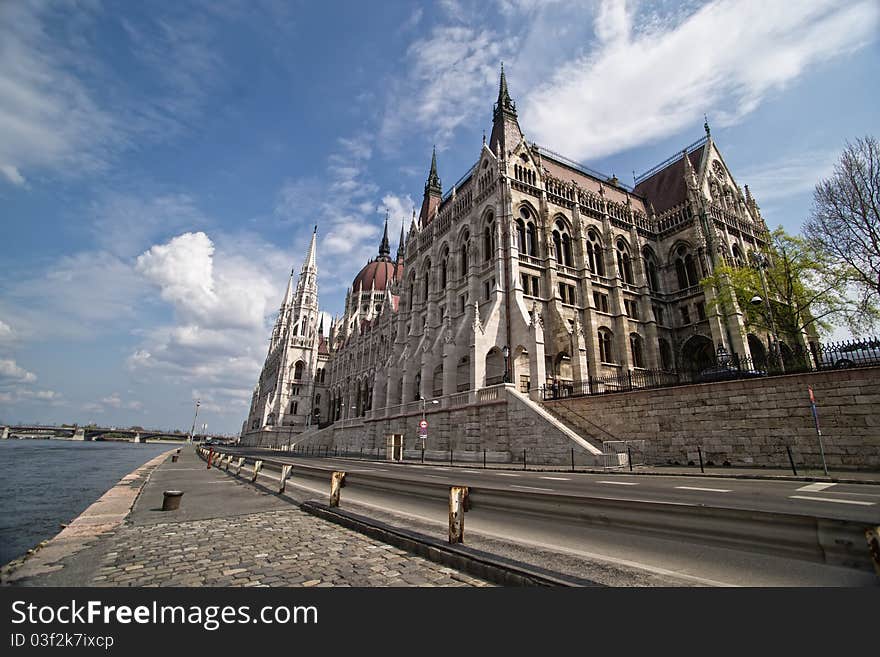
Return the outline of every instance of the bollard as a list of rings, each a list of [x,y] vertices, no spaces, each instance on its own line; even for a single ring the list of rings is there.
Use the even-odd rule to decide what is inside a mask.
[[[212,448],[209,453],[207,457],[207,469],[211,469],[211,462],[213,458],[214,455],[213,448]]]
[[[178,461],[178,453],[177,455],[176,453],[172,455],[172,462],[175,463]]]
[[[486,457],[487,451],[484,447],[483,452],[483,468],[485,469],[487,466],[487,461]]]
[[[527,469],[526,460],[526,450],[524,447],[523,452],[523,470],[525,470]]]
[[[257,481],[258,475],[262,467],[263,461],[261,460],[257,460],[254,465],[254,469],[252,475],[251,482],[254,483]]]
[[[292,469],[291,464],[282,466],[281,476],[279,484],[279,493],[284,493],[286,486],[286,481],[290,474]]]
[[[574,472],[575,470],[574,451],[572,447],[571,449],[571,471]]]
[[[453,464],[453,451],[454,450],[450,449],[449,458],[449,462],[451,467]]]
[[[237,476],[240,475],[241,470],[244,464],[245,458],[241,456],[238,460],[236,469],[234,474]]]
[[[338,507],[340,500],[340,491],[345,485],[346,473],[341,471],[334,471],[331,476],[330,507]]]
[[[182,496],[184,491],[171,490],[169,491],[164,491],[163,496],[163,500],[162,511],[167,511],[176,510],[179,508]]]
[[[627,445],[627,455],[628,459],[629,471],[632,472],[633,470],[632,458],[631,449],[629,445]]]
[[[701,449],[699,445],[697,448],[698,449],[698,453],[700,465],[701,473],[705,473],[704,468]]]
[[[865,532],[866,538],[868,542],[869,550],[873,563],[876,574],[880,577],[880,525],[866,529]]]
[[[788,456],[789,461],[793,472],[794,476],[798,476],[798,475],[793,458],[791,451],[790,446],[786,445],[786,449]]]
[[[468,487],[460,486],[450,487],[449,500],[449,543],[462,543],[464,532],[464,513],[469,510],[468,497]]]

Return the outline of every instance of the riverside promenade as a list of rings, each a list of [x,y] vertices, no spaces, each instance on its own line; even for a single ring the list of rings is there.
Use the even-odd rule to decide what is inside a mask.
[[[487,582],[422,558],[304,512],[289,501],[206,466],[187,445],[175,464],[171,459],[172,450],[147,463],[123,479],[56,536],[26,558],[6,565],[0,575],[0,584],[8,586],[358,586],[362,587],[407,586],[490,586]],[[164,490],[184,490],[179,510],[161,511]]]

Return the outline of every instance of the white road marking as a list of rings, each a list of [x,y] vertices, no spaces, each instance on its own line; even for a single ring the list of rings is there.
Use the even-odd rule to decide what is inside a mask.
[[[710,492],[731,492],[731,489],[719,489],[698,487],[678,486],[677,485],[676,489],[688,490]]]
[[[869,506],[875,505],[875,503],[871,502],[852,500],[836,499],[794,495],[796,496],[790,496],[790,499],[798,499],[827,502]]]
[[[500,472],[495,474],[497,474],[497,476],[519,477],[520,476],[519,474],[511,473],[506,473]]]
[[[478,474],[478,472],[473,470],[461,470],[461,472],[465,473],[474,474]]]
[[[596,483],[610,484],[615,485],[634,486],[639,484],[636,482],[611,481],[603,481],[601,480]]]
[[[818,492],[834,486],[837,484],[831,483],[826,483],[818,482],[803,486],[797,489],[798,492]]]
[[[508,487],[513,488],[530,490],[550,492],[555,492],[555,490],[553,489],[544,488],[528,486],[518,485],[511,485]]]
[[[447,479],[448,477],[441,475],[435,475],[427,474],[423,476],[430,478],[434,478]]]
[[[564,481],[569,481],[572,479],[564,477],[540,476],[542,477],[539,478],[547,480]]]

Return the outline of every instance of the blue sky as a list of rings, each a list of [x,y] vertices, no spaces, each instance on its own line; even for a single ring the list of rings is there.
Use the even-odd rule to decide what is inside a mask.
[[[227,0],[160,2],[10,0],[0,3],[0,321],[0,422],[83,422],[188,429],[195,397],[202,400],[199,421],[216,431],[238,432],[266,351],[269,328],[291,267],[299,268],[313,224],[319,225],[318,264],[322,308],[333,315],[341,311],[346,285],[377,247],[386,210],[394,237],[420,198],[434,144],[446,190],[477,159],[483,131],[489,131],[502,59],[526,138],[627,181],[701,136],[704,112],[739,185],[749,184],[768,223],[796,233],[810,210],[812,186],[831,169],[846,140],[877,132],[880,7],[875,0],[830,1],[590,2],[536,0],[444,1],[437,4]]]

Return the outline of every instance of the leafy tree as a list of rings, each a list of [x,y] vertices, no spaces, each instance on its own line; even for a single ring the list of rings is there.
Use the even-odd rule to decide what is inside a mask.
[[[815,189],[812,213],[803,230],[815,249],[831,255],[828,265],[832,279],[843,278],[856,294],[859,302],[852,322],[862,325],[875,322],[878,316],[877,307],[880,302],[880,144],[873,136],[867,136],[847,145],[840,157],[831,177],[820,182]]]
[[[770,236],[767,250],[751,254],[750,262],[741,264],[730,262],[716,267],[714,273],[701,282],[713,286],[718,296],[712,304],[724,313],[732,311],[734,298],[745,317],[747,325],[769,330],[773,328],[780,339],[795,347],[803,342],[801,335],[805,332],[809,335],[830,331],[832,319],[846,319],[853,314],[855,302],[846,296],[846,280],[829,268],[830,254],[817,250],[815,244],[802,237],[789,235],[780,226]]]

